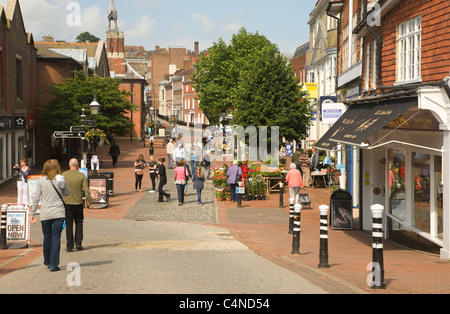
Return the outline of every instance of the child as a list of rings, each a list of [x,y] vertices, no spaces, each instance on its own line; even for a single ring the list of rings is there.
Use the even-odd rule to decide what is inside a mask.
[[[199,205],[202,206],[201,195],[201,193],[204,187],[204,183],[205,179],[202,173],[201,168],[200,166],[197,166],[193,176],[193,188],[197,190],[198,200]]]

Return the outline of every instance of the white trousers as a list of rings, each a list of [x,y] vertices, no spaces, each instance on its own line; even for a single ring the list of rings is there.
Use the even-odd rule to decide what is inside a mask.
[[[17,186],[18,192],[17,203],[20,204],[28,204],[29,202],[28,197],[28,193],[27,182],[21,181],[17,181]]]

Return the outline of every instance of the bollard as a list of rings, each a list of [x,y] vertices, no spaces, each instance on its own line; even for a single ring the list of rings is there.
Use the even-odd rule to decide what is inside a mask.
[[[385,289],[386,287],[384,280],[384,272],[383,249],[383,220],[384,206],[380,205],[373,205],[371,207],[373,222],[373,247],[372,270],[372,278],[371,289]]]
[[[328,214],[329,208],[327,205],[324,205],[320,206],[320,244],[319,263],[318,267],[321,268],[328,268],[330,267],[328,263]]]
[[[2,205],[1,210],[1,225],[0,244],[0,250],[6,250],[7,248],[6,234],[7,222],[7,213],[8,205]]]
[[[293,234],[294,215],[294,204],[295,200],[294,198],[290,198],[289,200],[290,202],[289,219],[289,234]]]
[[[280,208],[284,208],[283,193],[283,188],[284,184],[283,183],[283,178],[282,180],[279,184],[280,190],[279,207]]]
[[[302,207],[299,203],[294,206],[294,213],[295,211],[294,220],[293,235],[292,254],[300,254],[299,247],[300,249],[300,241],[301,221],[301,213]]]

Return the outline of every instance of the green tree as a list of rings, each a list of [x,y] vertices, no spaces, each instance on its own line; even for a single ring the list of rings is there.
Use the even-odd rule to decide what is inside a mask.
[[[269,130],[271,126],[278,126],[280,130],[280,135],[288,140],[300,140],[305,138],[310,124],[311,112],[309,108],[309,102],[301,88],[287,59],[279,52],[278,48],[262,35],[248,33],[243,27],[238,34],[233,35],[231,42],[227,45],[222,39],[215,43],[196,65],[193,79],[196,84],[196,89],[199,94],[200,106],[212,124],[220,123],[220,115],[226,112],[232,113],[233,117],[232,123],[243,127],[254,126],[267,126]]]
[[[106,132],[109,130],[118,135],[123,136],[128,134],[132,125],[125,113],[134,109],[128,98],[132,94],[119,89],[120,81],[112,78],[104,78],[97,76],[86,76],[83,71],[75,72],[74,78],[68,79],[64,83],[52,85],[48,90],[55,97],[40,114],[40,118],[48,132],[69,130],[70,126],[74,126],[81,125],[81,116],[82,110],[84,107],[87,120],[93,120],[90,111],[89,104],[93,101],[94,95],[101,106],[99,115],[97,117],[97,128],[101,129]]]
[[[100,40],[101,39],[93,35],[88,32],[85,32],[80,34],[76,37],[76,41],[79,43],[83,43],[87,42],[94,43],[98,43]]]

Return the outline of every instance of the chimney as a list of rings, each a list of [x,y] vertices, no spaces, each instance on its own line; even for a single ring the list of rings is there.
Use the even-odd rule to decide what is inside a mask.
[[[194,54],[197,55],[199,54],[199,43],[200,42],[196,41],[194,43]]]

